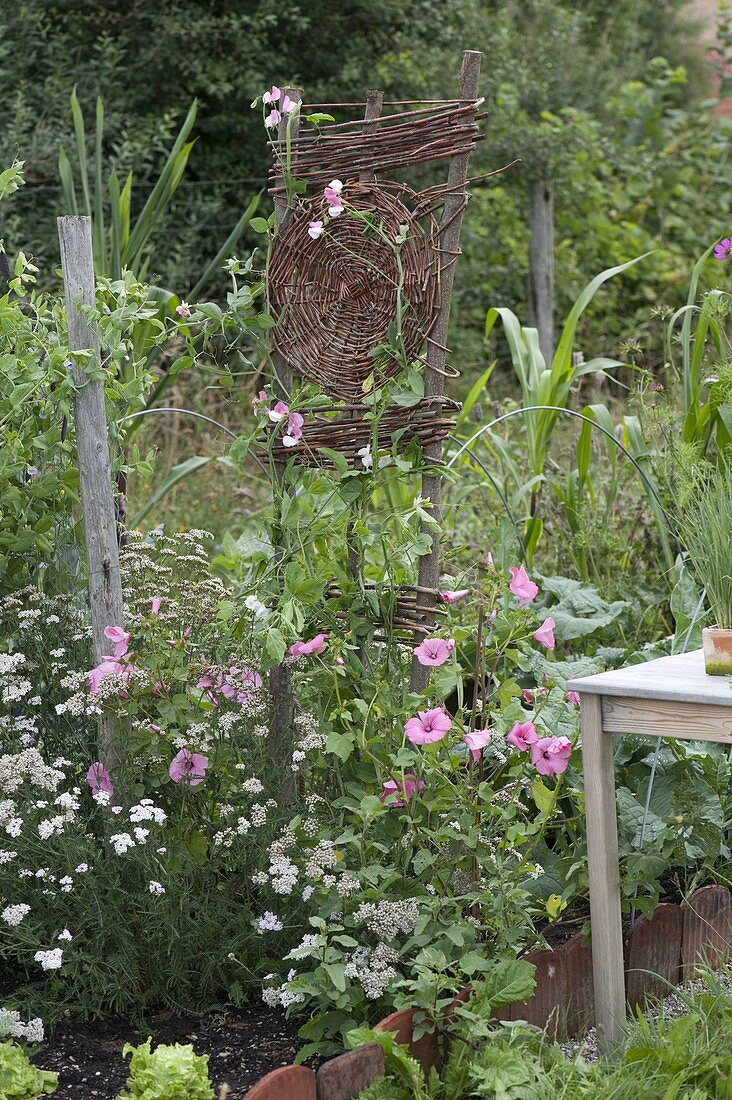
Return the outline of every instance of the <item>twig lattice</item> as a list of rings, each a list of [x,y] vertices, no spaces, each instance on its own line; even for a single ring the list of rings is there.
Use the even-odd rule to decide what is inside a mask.
[[[353,182],[344,190],[345,212],[328,223],[321,237],[313,240],[308,232],[309,222],[323,220],[328,206],[322,197],[299,202],[286,226],[276,235],[269,268],[271,310],[277,322],[273,335],[277,350],[297,373],[318,385],[328,396],[354,400],[399,374],[404,364],[394,353],[394,320],[401,307],[401,350],[405,358],[417,357],[433,325],[440,298],[440,263],[434,245],[436,225],[430,212],[417,218],[403,200],[418,197],[403,186],[392,189],[382,184]],[[399,235],[407,237],[401,245],[395,244]]]

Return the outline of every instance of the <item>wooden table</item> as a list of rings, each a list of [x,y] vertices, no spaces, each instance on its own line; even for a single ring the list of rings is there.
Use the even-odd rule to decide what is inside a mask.
[[[702,650],[698,650],[573,680],[566,686],[580,694],[581,727],[587,828],[595,1014],[599,1043],[607,1051],[621,1037],[625,1021],[625,990],[612,734],[624,733],[649,736],[719,742],[732,746],[732,678],[705,675]]]

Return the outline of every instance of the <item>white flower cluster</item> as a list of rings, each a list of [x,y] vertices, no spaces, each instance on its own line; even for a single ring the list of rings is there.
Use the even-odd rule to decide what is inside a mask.
[[[309,858],[305,868],[305,876],[309,879],[317,881],[322,878],[326,870],[335,867],[338,861],[334,848],[334,842],[329,840],[321,840],[309,854]]]
[[[61,968],[63,961],[63,951],[60,947],[46,951],[40,950],[35,953],[34,960],[39,963],[44,971],[49,970],[56,970]]]
[[[259,933],[263,933],[266,931],[280,931],[284,928],[281,921],[272,911],[265,911],[264,915],[256,923],[256,927]]]
[[[9,1039],[22,1039],[30,1043],[41,1043],[44,1038],[44,1026],[41,1018],[34,1018],[25,1023],[21,1019],[19,1012],[0,1007],[0,1040]]]
[[[31,910],[30,904],[20,903],[8,906],[0,914],[0,918],[7,924],[11,926],[16,926],[20,924]]]
[[[6,794],[14,794],[27,778],[31,785],[44,790],[55,792],[65,776],[64,772],[47,765],[36,748],[28,748],[19,753],[0,756],[0,791]]]
[[[129,813],[129,819],[132,824],[142,821],[151,821],[157,824],[163,824],[168,816],[162,808],[155,806],[152,800],[147,798],[141,800],[139,804],[132,806]]]
[[[392,981],[399,976],[394,964],[398,961],[399,955],[397,951],[384,944],[380,944],[373,950],[363,946],[355,949],[345,968],[345,976],[357,980],[361,985],[368,1000],[375,1000],[381,997]]]
[[[371,932],[383,941],[390,941],[396,938],[400,933],[407,934],[412,932],[418,919],[419,909],[417,901],[413,899],[405,899],[394,902],[381,899],[378,903],[368,902],[362,903],[354,914],[354,921],[358,924],[365,924]]]

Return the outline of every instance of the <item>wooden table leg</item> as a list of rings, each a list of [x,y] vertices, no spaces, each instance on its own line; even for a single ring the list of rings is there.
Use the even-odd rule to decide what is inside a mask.
[[[625,1020],[625,992],[617,826],[612,735],[602,731],[601,695],[581,694],[581,722],[587,832],[595,1013],[598,1040],[601,1050],[608,1051],[621,1038]]]

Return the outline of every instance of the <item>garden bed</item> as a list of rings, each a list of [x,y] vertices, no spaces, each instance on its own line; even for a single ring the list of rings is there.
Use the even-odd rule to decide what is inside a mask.
[[[198,1054],[210,1054],[209,1068],[211,1080],[217,1092],[224,1083],[229,1086],[228,1100],[241,1100],[256,1081],[279,1066],[293,1062],[300,1044],[297,1038],[297,1021],[287,1021],[281,1011],[255,1004],[244,1013],[213,1013],[197,1018],[178,1018],[166,1013],[150,1020],[149,1028],[137,1028],[128,1023],[116,1021],[81,1022],[73,1021],[60,1025],[33,1060],[36,1064],[59,1073],[59,1085],[53,1100],[114,1100],[126,1082],[128,1061],[122,1059],[122,1049],[126,1042],[137,1044],[151,1034],[155,1043],[191,1043]]]

